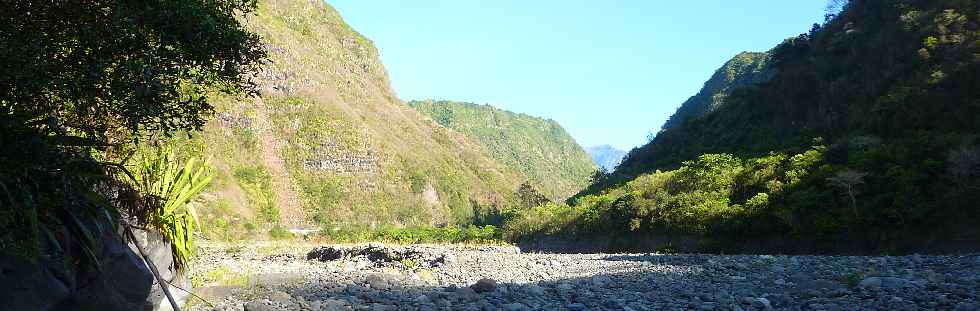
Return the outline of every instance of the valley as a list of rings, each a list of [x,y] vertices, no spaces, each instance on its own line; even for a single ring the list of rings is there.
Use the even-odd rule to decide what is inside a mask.
[[[629,40],[659,42],[636,51],[616,36],[635,30],[622,24],[633,12],[593,25],[591,12],[580,11],[573,25],[610,26],[597,43],[569,36],[571,27],[554,36],[575,46],[537,46],[536,29],[511,29],[509,23],[472,22],[496,44],[490,51],[466,46],[448,16],[424,16],[380,29],[373,14],[364,29],[384,34],[394,28],[408,35],[431,34],[428,22],[439,21],[437,43],[393,42],[412,47],[393,55],[355,29],[329,1],[265,0],[255,2],[163,1],[149,5],[100,0],[82,4],[67,2],[16,2],[0,18],[0,182],[0,302],[0,310],[306,310],[980,310],[980,73],[980,2],[969,0],[830,0],[822,20],[773,46],[735,55],[714,65],[698,91],[682,102],[658,103],[688,72],[656,73],[661,85],[637,85],[643,66],[684,61],[659,56],[679,48],[692,58],[720,43],[692,35],[679,44],[659,37]],[[389,67],[437,78],[452,77],[440,91],[459,99],[432,99],[430,81],[411,83],[389,77]],[[647,141],[629,151],[618,149],[634,140],[613,135],[642,114]],[[653,122],[653,106],[678,105],[666,122]],[[412,67],[438,51],[445,69]],[[639,93],[649,103],[619,103],[622,89]],[[514,63],[528,69],[500,80],[498,70]],[[540,50],[562,66],[538,67],[543,55]],[[450,68],[458,59],[469,59],[478,67]]]

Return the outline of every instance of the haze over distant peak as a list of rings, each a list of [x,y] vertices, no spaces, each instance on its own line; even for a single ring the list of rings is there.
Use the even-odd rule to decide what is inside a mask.
[[[607,144],[595,146],[585,148],[588,154],[589,154],[593,161],[598,166],[609,172],[613,171],[617,165],[621,162],[626,153],[625,151],[616,148]]]

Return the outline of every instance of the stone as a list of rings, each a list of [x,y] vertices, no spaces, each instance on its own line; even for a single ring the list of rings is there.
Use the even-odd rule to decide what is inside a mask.
[[[384,304],[380,304],[376,303],[377,304],[372,304],[370,310],[373,311],[393,311],[398,309],[397,306]]]
[[[858,284],[859,289],[860,288],[865,289],[872,289],[870,290],[880,289],[882,286],[882,279],[879,277],[869,277],[864,279]]]
[[[956,311],[973,311],[980,310],[980,306],[976,303],[966,302],[960,302],[955,306],[953,310]]]
[[[502,306],[504,310],[509,311],[520,311],[529,310],[529,308],[525,305],[521,303],[517,302],[513,303],[504,304],[503,306]]]
[[[926,278],[929,282],[938,284],[943,283],[947,280],[946,279],[945,275],[934,272],[936,271],[930,270],[925,271]]]
[[[559,284],[555,287],[561,292],[569,292],[574,290],[574,286],[570,284],[566,283],[562,283],[560,284]]]
[[[84,224],[93,234],[99,247],[91,250],[99,262],[101,271],[74,264],[66,264],[63,257],[44,258],[35,263],[27,262],[0,252],[0,300],[4,309],[17,310],[50,310],[59,306],[70,306],[74,310],[170,310],[170,306],[149,270],[133,245],[123,240],[117,231],[104,229],[113,227],[104,222],[97,225],[87,219],[83,219]],[[163,279],[182,288],[191,289],[190,280],[174,268],[170,245],[158,232],[133,229],[135,237],[146,252],[148,259],[155,263]],[[76,243],[80,238],[72,234],[70,230],[51,229],[61,234],[61,243],[68,244]],[[179,305],[185,303],[188,293],[180,290],[171,290]],[[43,245],[49,249],[54,249],[49,245]],[[79,258],[66,258],[73,261]]]
[[[567,310],[576,311],[582,311],[587,310],[587,308],[584,304],[580,303],[571,303],[565,306]]]
[[[469,287],[477,293],[483,293],[492,292],[496,290],[497,285],[495,280],[486,278],[484,278],[479,280],[474,284]]]
[[[534,284],[530,284],[525,287],[525,291],[530,294],[536,296],[541,296],[545,294],[545,289],[542,287]]]
[[[267,304],[261,301],[255,300],[256,301],[251,301],[245,304],[244,307],[244,311],[271,311],[276,310]]]
[[[371,274],[366,277],[365,282],[368,285],[373,289],[380,290],[385,290],[389,288],[389,285],[385,278],[378,274]]]
[[[323,300],[320,308],[324,311],[340,311],[347,310],[347,303],[341,300],[331,299]]]
[[[746,304],[752,305],[753,304],[757,301],[756,300],[754,297],[742,297],[740,300],[741,303]]]
[[[454,293],[457,299],[462,300],[474,300],[478,298],[479,294],[471,288],[467,287],[462,287],[464,288],[459,288],[454,291]]]
[[[902,288],[911,287],[912,285],[910,281],[901,278],[893,277],[881,277],[881,285],[883,288],[894,289],[898,289]]]
[[[761,308],[765,310],[773,310],[773,308],[769,300],[765,298],[758,298],[754,300],[752,304],[758,308]]]
[[[609,285],[612,281],[610,277],[601,275],[599,276],[595,276],[591,278],[591,282],[594,287],[604,287]]]
[[[269,299],[272,301],[281,302],[287,302],[291,300],[292,298],[290,294],[280,291],[274,291],[269,295]]]

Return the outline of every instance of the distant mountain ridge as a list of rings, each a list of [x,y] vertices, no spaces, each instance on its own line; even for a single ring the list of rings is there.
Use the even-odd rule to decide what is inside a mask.
[[[449,101],[422,100],[408,102],[408,105],[428,116],[438,124],[467,136],[471,140],[483,146],[491,157],[503,165],[523,173],[536,188],[552,200],[562,200],[579,191],[586,186],[595,167],[588,155],[556,121],[508,111],[486,105]]]
[[[615,168],[622,160],[626,153],[626,151],[620,150],[608,145],[599,145],[597,146],[587,147],[586,151],[590,156],[595,164],[603,169],[607,172],[611,172],[615,170]]]

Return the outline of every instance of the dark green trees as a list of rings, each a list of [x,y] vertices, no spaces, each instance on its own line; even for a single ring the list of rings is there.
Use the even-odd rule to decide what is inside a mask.
[[[146,208],[153,205],[118,179],[120,163],[140,139],[160,134],[169,135],[175,131],[200,129],[213,110],[207,99],[213,93],[242,95],[254,92],[251,75],[265,55],[257,36],[245,30],[236,17],[251,11],[256,4],[252,1],[104,1],[79,2],[63,1],[8,1],[0,14],[0,144],[0,229],[0,243],[5,251],[14,245],[26,251],[36,248],[40,236],[54,237],[45,225],[65,224],[74,229],[96,217],[113,218],[110,207]]]
[[[976,203],[979,193],[975,181],[967,181],[980,166],[972,154],[980,144],[976,133],[980,133],[980,3],[970,0],[904,1],[848,1],[841,12],[821,26],[784,42],[770,51],[768,65],[774,72],[769,80],[752,87],[735,90],[725,98],[724,103],[701,117],[664,129],[648,144],[632,151],[607,181],[589,189],[586,195],[626,191],[645,175],[687,166],[683,163],[705,154],[727,153],[743,159],[764,159],[768,153],[799,154],[808,149],[815,137],[824,137],[820,173],[804,176],[799,183],[780,192],[778,197],[769,192],[767,213],[775,213],[766,230],[753,230],[775,236],[791,234],[801,240],[822,239],[813,249],[830,251],[836,241],[849,241],[853,249],[910,249],[929,244],[928,240],[967,236],[974,239],[980,236],[975,224],[980,218]],[[724,232],[721,227],[708,227],[707,232]],[[621,201],[620,206],[635,207],[630,201]],[[746,225],[727,228],[761,228]]]

